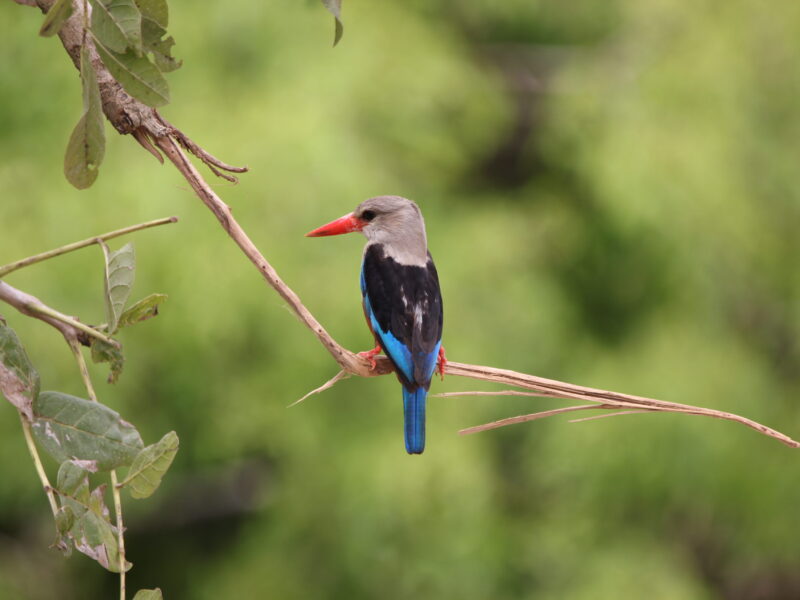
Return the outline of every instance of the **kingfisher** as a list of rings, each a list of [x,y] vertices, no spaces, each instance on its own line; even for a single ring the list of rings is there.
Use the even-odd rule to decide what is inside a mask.
[[[425,419],[426,397],[436,367],[442,375],[446,361],[442,340],[443,316],[442,301],[437,271],[428,249],[424,219],[416,203],[400,196],[379,196],[365,200],[353,211],[306,234],[307,238],[361,232],[368,240],[363,253],[360,280],[363,308],[367,323],[376,341],[375,349],[360,354],[370,360],[373,369],[376,365],[374,357],[383,351],[391,362],[403,389],[405,446],[408,454],[421,454],[425,446]]]

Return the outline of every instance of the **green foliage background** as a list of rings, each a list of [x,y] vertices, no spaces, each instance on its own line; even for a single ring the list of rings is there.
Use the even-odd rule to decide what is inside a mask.
[[[266,256],[340,342],[355,350],[370,347],[357,285],[361,238],[303,239],[303,232],[342,214],[366,197],[392,192],[416,199],[423,207],[446,301],[445,341],[450,359],[510,368],[589,385],[737,412],[800,437],[800,272],[799,267],[800,3],[666,2],[662,0],[344,3],[345,39],[331,51],[332,18],[316,3],[171,0],[171,27],[184,67],[170,75],[172,101],[163,114],[221,159],[252,168],[237,187],[216,179],[214,185]],[[291,410],[287,405],[337,372],[316,339],[290,315],[175,172],[108,128],[107,156],[94,187],[79,193],[63,179],[61,163],[66,142],[81,110],[80,79],[56,40],[36,37],[42,18],[36,10],[5,2],[0,20],[0,264],[135,222],[176,214],[181,223],[135,234],[138,268],[134,299],[155,291],[170,294],[160,316],[123,334],[127,365],[118,385],[105,385],[105,366],[94,370],[100,398],[136,424],[149,444],[174,428],[182,447],[160,490],[146,503],[127,502],[129,588],[161,586],[167,598],[296,598],[779,599],[800,597],[798,453],[735,424],[674,415],[637,415],[577,424],[556,418],[468,437],[455,435],[459,428],[560,404],[542,399],[476,398],[430,400],[427,453],[416,459],[403,451],[399,387],[393,379],[349,380]],[[112,598],[117,580],[81,555],[65,561],[51,549],[52,522],[11,406],[0,411],[0,599]],[[7,281],[88,322],[103,321],[102,254],[95,247],[14,273]],[[3,308],[41,374],[42,388],[84,394],[70,353],[51,328]],[[432,391],[475,389],[475,382],[450,377]]]

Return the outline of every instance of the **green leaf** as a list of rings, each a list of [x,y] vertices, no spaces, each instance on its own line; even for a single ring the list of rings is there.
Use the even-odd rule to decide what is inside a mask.
[[[88,503],[89,497],[89,483],[87,470],[75,464],[74,460],[66,460],[60,465],[57,477],[56,489],[59,493],[73,498],[82,503]]]
[[[105,502],[106,485],[102,485],[89,492],[88,473],[72,460],[67,460],[62,463],[59,469],[56,490],[61,501],[61,506],[55,516],[58,535],[55,545],[65,553],[71,552],[70,540],[76,549],[97,561],[109,571],[120,572],[120,558],[116,528],[110,522],[110,512]],[[125,561],[124,569],[128,570],[131,565]]]
[[[167,33],[168,13],[166,3],[162,0],[136,0],[142,12],[142,33],[144,49],[152,55],[158,69],[163,73],[173,71],[181,66],[181,62],[171,56],[172,48],[175,42],[172,36],[162,39]]]
[[[85,189],[92,185],[98,174],[98,169],[103,160],[105,147],[104,122],[102,108],[95,70],[91,62],[87,48],[82,46],[80,60],[84,111],[71,135],[67,146],[64,163],[64,170],[67,180],[78,189]]]
[[[165,39],[152,41],[146,44],[146,49],[152,53],[156,65],[162,73],[174,71],[182,65],[182,62],[172,57],[171,53],[171,49],[175,42],[171,36]]]
[[[70,531],[73,527],[75,522],[75,517],[74,512],[70,506],[66,505],[62,505],[57,511],[54,517],[57,532],[57,536],[53,545],[66,557],[70,556],[72,552],[72,545],[70,542]]]
[[[142,17],[143,27],[146,22],[150,22],[156,25],[160,28],[165,31],[168,25],[168,6],[166,0],[135,0],[137,6],[141,13]]]
[[[138,499],[150,497],[159,486],[164,475],[171,465],[179,447],[179,440],[177,434],[173,431],[167,434],[158,442],[145,448],[136,456],[124,481],[120,482],[119,487],[128,486],[132,497]]]
[[[131,96],[152,107],[158,107],[169,103],[169,91],[168,84],[159,70],[147,56],[138,56],[130,49],[124,53],[118,53],[106,48],[99,41],[96,45],[98,52],[104,63],[110,72]]]
[[[96,128],[91,125],[86,112],[80,118],[69,139],[65,156],[64,168],[65,176],[70,183],[78,189],[86,189],[94,183],[98,175],[96,147],[97,138],[92,137],[96,132]]]
[[[72,0],[56,0],[47,13],[40,30],[39,35],[43,37],[49,37],[57,34],[60,30],[64,23],[72,13]]]
[[[122,352],[121,346],[117,345],[116,346],[102,340],[93,337],[90,341],[91,351],[91,358],[94,363],[101,363],[105,362],[109,363],[110,369],[109,375],[107,381],[112,384],[116,383],[123,369],[124,363],[124,356]]]
[[[103,251],[105,259],[105,273],[104,282],[108,332],[110,336],[117,330],[119,318],[123,311],[135,279],[135,252],[131,242],[114,252],[110,252],[106,244],[101,241],[99,243]]]
[[[135,304],[126,310],[119,316],[118,327],[120,329],[154,317],[158,315],[159,305],[168,299],[167,294],[152,294],[135,303]]]
[[[325,7],[335,18],[335,29],[334,46],[336,46],[342,37],[343,33],[343,23],[341,19],[341,6],[342,0],[322,0],[322,2]]]
[[[106,506],[104,497],[105,497],[106,484],[103,484],[92,491],[89,497],[88,508],[97,515],[102,517],[108,519],[110,512],[108,507]]]
[[[138,591],[132,600],[163,600],[163,596],[160,587],[152,590],[144,589]]]
[[[116,530],[108,520],[108,509],[102,499],[102,486],[93,491],[90,500],[90,504],[84,512],[77,518],[69,534],[72,539],[77,550],[95,560],[110,572],[120,572],[120,558]],[[132,567],[131,563],[125,561],[123,567],[126,572]]]
[[[124,53],[130,48],[139,56],[142,52],[142,15],[133,0],[90,0],[92,5],[91,29],[96,38],[107,48],[115,52]]]
[[[60,507],[55,514],[55,522],[57,530],[60,535],[66,535],[72,528],[75,521],[75,517],[74,513],[70,507],[65,505]]]
[[[20,341],[13,330],[0,319],[0,393],[24,415],[29,421],[33,419],[32,405],[38,394],[40,382],[38,373],[32,365]]]
[[[143,447],[141,437],[133,425],[121,419],[119,414],[102,404],[57,392],[42,392],[33,405],[34,417],[32,428],[37,440],[48,453],[60,462],[75,459],[95,461],[99,470],[106,471],[122,466],[129,466]]]

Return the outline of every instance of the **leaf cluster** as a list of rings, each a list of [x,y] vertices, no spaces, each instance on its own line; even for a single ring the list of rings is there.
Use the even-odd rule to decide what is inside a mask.
[[[52,501],[56,531],[54,546],[68,556],[74,549],[96,561],[107,570],[114,572],[127,571],[132,565],[125,559],[120,520],[114,523],[106,499],[109,490],[108,483],[93,484],[92,479],[111,472],[116,506],[120,490],[127,489],[133,498],[145,499],[156,491],[179,449],[179,438],[173,430],[156,443],[146,446],[135,426],[121,417],[119,413],[95,399],[88,373],[83,373],[91,400],[56,391],[40,391],[40,378],[16,333],[0,318],[0,393],[20,412],[24,431],[31,433],[36,444],[60,464],[55,485],[46,485]],[[128,327],[157,315],[159,306],[167,297],[162,294],[153,294],[126,308],[135,277],[136,262],[133,244],[127,244],[116,251],[110,251],[103,241],[98,239],[104,254],[104,293],[107,322],[93,329],[111,341],[90,337],[92,359],[99,362],[109,362],[111,366],[110,382],[115,382],[121,372],[123,361],[121,344],[111,337],[124,327]],[[158,589],[140,591],[135,598],[142,600],[162,598]],[[118,483],[113,470],[127,468],[127,473]],[[41,468],[33,441],[29,440],[37,468]],[[79,357],[78,363],[85,370],[83,359]]]
[[[169,12],[166,0],[88,0],[91,7],[91,20],[84,15],[84,42],[80,50],[80,67],[83,95],[83,112],[70,137],[65,154],[64,171],[67,180],[78,189],[86,189],[94,183],[104,156],[105,144],[103,113],[95,60],[101,63],[132,97],[151,107],[163,106],[169,102],[169,87],[164,75],[180,67],[181,63],[172,56],[173,37],[167,35]],[[39,35],[47,37],[57,34],[72,14],[73,6],[71,0],[57,0],[45,16]],[[92,57],[91,46],[97,51],[97,58]]]
[[[101,327],[111,337],[122,328],[127,327],[157,315],[159,305],[166,300],[167,296],[163,294],[152,294],[140,300],[127,309],[125,307],[130,295],[135,278],[136,261],[134,247],[129,242],[117,251],[111,252],[103,241],[99,242],[103,251],[105,260],[104,273],[104,282],[106,314],[106,324]],[[110,343],[93,336],[90,340],[92,360],[97,363],[107,362],[110,366],[109,383],[116,383],[125,363],[120,342]]]

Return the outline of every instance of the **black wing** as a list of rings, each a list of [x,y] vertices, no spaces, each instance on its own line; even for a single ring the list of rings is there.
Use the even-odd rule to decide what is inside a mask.
[[[429,253],[426,267],[399,264],[386,254],[382,245],[372,244],[367,249],[362,267],[362,290],[366,314],[382,348],[393,362],[402,381],[412,386],[428,386],[435,367],[441,339],[443,320],[442,301],[437,272]]]

